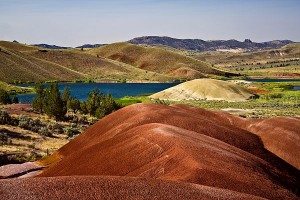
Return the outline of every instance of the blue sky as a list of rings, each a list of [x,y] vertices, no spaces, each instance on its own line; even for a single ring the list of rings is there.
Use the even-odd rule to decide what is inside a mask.
[[[266,41],[276,39],[289,39],[300,42],[300,0],[185,0],[111,0],[107,1],[95,0],[0,0],[0,40],[16,40],[26,43],[45,43],[69,46],[75,46],[86,43],[109,43],[128,40],[134,37],[149,35],[169,36],[179,38],[195,38],[207,40],[220,39],[234,39],[243,40],[248,37],[254,41]]]

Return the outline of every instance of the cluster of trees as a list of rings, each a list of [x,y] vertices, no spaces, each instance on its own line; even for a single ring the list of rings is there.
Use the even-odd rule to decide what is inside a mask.
[[[8,92],[2,89],[0,89],[0,104],[6,104],[17,103],[19,102],[17,97],[15,95],[11,97]]]
[[[33,102],[33,109],[38,112],[47,114],[48,116],[53,117],[57,120],[62,120],[65,116],[69,109],[75,113],[79,111],[85,114],[89,114],[98,118],[100,118],[120,108],[120,107],[114,100],[111,95],[106,95],[102,93],[98,90],[91,91],[88,96],[87,100],[82,102],[75,98],[71,96],[70,90],[67,87],[61,94],[58,87],[58,83],[52,83],[47,89],[41,84],[37,85],[35,89],[36,89],[36,96]]]
[[[41,113],[45,113],[51,117],[53,117],[57,120],[59,120],[63,119],[67,111],[67,109],[66,102],[63,101],[62,96],[56,83],[50,85],[50,87],[46,88],[41,84],[37,85],[35,89],[36,91],[36,96],[32,104],[34,110],[39,112]]]
[[[100,118],[120,108],[121,106],[115,102],[111,95],[106,95],[102,93],[98,90],[95,90],[90,92],[86,101],[80,103],[80,111],[85,114],[89,114],[98,118]]]

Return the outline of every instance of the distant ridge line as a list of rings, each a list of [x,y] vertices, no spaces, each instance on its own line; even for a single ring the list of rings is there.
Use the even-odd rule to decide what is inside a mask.
[[[259,42],[253,42],[249,39],[245,39],[243,42],[234,39],[228,40],[207,40],[207,41],[200,39],[180,39],[164,36],[141,36],[143,37],[138,37],[130,40],[127,42],[134,44],[157,45],[161,45],[179,49],[198,51],[214,51],[220,49],[242,49],[251,51],[253,50],[268,49],[279,48],[286,45],[294,42],[290,40],[276,40],[258,43]]]

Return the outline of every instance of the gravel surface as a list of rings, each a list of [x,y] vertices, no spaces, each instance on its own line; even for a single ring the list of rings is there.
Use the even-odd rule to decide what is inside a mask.
[[[263,199],[253,195],[249,195],[227,190],[214,188],[200,185],[175,182],[146,179],[122,177],[53,177],[49,178],[35,178],[12,180],[4,180],[0,181],[0,192],[2,199],[9,200],[36,200],[34,199],[42,200],[61,199],[65,200],[70,199],[125,199],[150,199],[148,200],[159,199],[187,200],[196,199],[219,199],[221,200],[226,199],[230,200],[245,199]]]

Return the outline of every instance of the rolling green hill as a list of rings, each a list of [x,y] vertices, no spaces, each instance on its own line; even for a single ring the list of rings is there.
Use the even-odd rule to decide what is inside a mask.
[[[32,92],[33,90],[33,89],[28,87],[24,88],[26,87],[21,87],[8,84],[4,82],[0,81],[0,89],[2,89],[8,92],[15,92],[19,93]]]
[[[27,54],[28,51],[39,51],[36,48],[23,45],[16,43],[1,42],[0,60],[0,79],[5,82],[22,81],[38,81],[57,80],[64,81],[78,79],[85,77],[83,75],[77,72],[60,65],[40,59],[34,57]]]
[[[166,76],[134,67],[130,65],[112,60],[105,58],[99,57],[85,53],[85,51],[81,51],[77,49],[72,49],[70,50],[55,50],[39,51],[35,51],[27,52],[28,55],[51,62],[55,63],[73,70],[83,74],[87,77],[96,81],[105,81],[103,80],[112,81],[124,81],[122,80],[131,81],[169,81],[173,78]]]
[[[129,64],[138,68],[163,74],[179,78],[186,78],[191,79],[204,77],[208,75],[216,75],[223,76],[227,73],[213,68],[210,64],[173,52],[161,48],[155,47],[148,47],[130,44],[128,43],[115,43],[101,47],[88,50],[88,54],[89,53],[96,56],[100,56],[119,61],[124,63]]]
[[[160,82],[171,81],[175,78],[173,77],[137,68],[128,64],[109,59],[107,58],[99,57],[77,49],[55,50],[43,49],[38,47],[26,45],[14,42],[0,41],[0,77],[2,81],[9,82],[20,81],[24,82],[29,81],[47,81],[51,80],[66,81],[70,81],[88,79],[92,79],[95,81],[116,81],[147,82]]]
[[[27,51],[37,50],[38,48],[34,46],[27,45],[16,42],[2,41],[0,41],[0,49],[1,47],[4,48],[10,49],[12,50],[24,52]]]
[[[62,81],[69,81],[90,79],[96,81],[111,81],[118,82],[122,81],[133,82],[164,82],[179,79],[194,79],[207,77],[209,78],[229,76],[237,74],[256,75],[262,76],[268,68],[294,66],[293,70],[286,68],[282,68],[280,73],[276,73],[276,69],[272,69],[272,73],[265,73],[269,75],[299,76],[298,68],[300,60],[300,43],[290,44],[279,49],[251,52],[209,52],[201,53],[173,50],[171,48],[136,45],[128,43],[117,43],[106,45],[96,48],[80,50],[75,48],[63,49],[43,49],[39,47],[22,44],[15,42],[0,41],[0,77],[2,81],[9,82],[20,81],[24,82],[31,81],[49,81],[53,80]],[[255,70],[260,70],[259,73],[253,73]],[[216,64],[215,68],[212,64]]]

